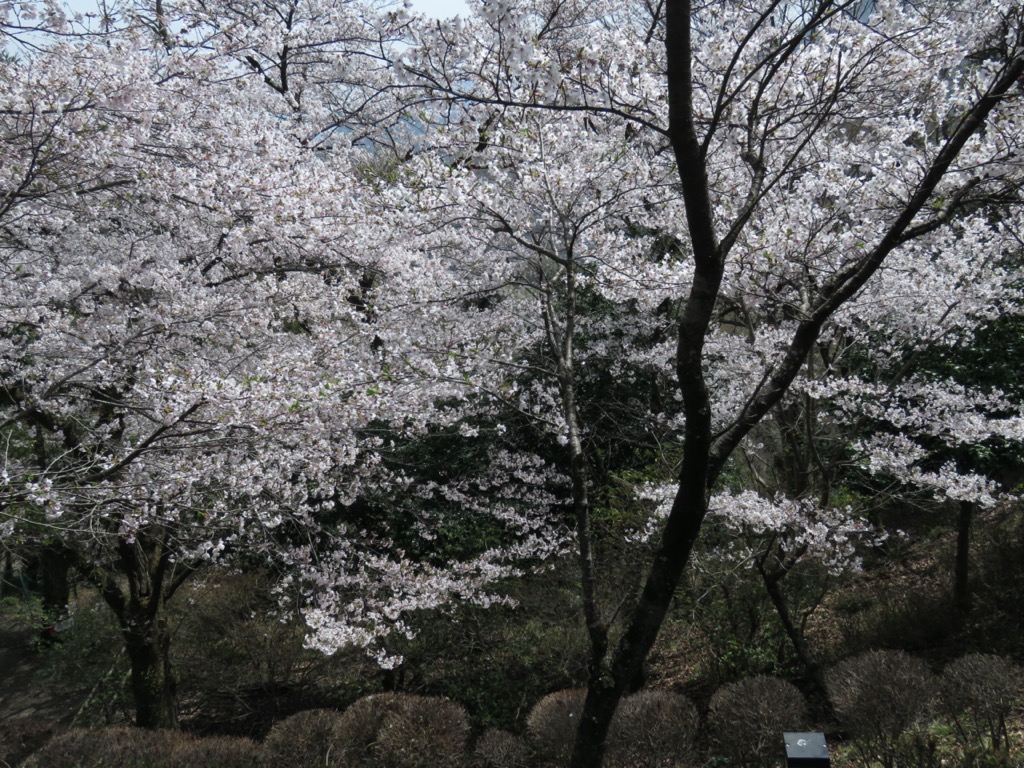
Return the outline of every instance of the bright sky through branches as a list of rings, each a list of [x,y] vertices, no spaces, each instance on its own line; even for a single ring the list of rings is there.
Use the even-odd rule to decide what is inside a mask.
[[[467,8],[465,0],[414,0],[413,4],[413,8],[429,16],[436,18],[449,18],[456,15],[466,16]]]
[[[467,8],[465,0],[414,0],[412,4],[414,9],[434,18],[448,18],[458,15],[466,16]],[[97,5],[96,0],[67,0],[66,6],[73,12],[86,13],[96,10]]]

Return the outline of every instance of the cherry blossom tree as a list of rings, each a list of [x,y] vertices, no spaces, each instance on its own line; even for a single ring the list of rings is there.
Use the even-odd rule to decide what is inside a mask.
[[[0,304],[0,398],[4,453],[0,527],[5,546],[50,545],[95,584],[123,630],[139,725],[173,727],[178,720],[164,606],[193,573],[212,564],[271,565],[308,597],[293,608],[307,620],[316,647],[362,646],[375,656],[389,631],[409,631],[408,614],[456,599],[492,601],[489,585],[514,573],[514,563],[556,552],[562,539],[549,525],[552,473],[538,458],[494,448],[477,476],[430,484],[387,464],[391,443],[458,426],[474,384],[451,360],[464,342],[423,289],[401,215],[378,190],[380,155],[367,147],[397,145],[402,126],[366,94],[382,90],[366,72],[361,96],[342,77],[318,96],[310,78],[340,64],[326,42],[287,41],[292,50],[319,52],[308,67],[277,66],[273,84],[265,67],[250,63],[266,29],[225,12],[158,7],[155,16],[126,11],[116,28],[100,36],[73,35],[3,64],[0,140],[4,177],[0,185],[0,248],[6,289]],[[487,549],[444,558],[413,558],[386,524],[356,514],[358,499],[383,495],[453,499],[501,532]],[[389,18],[365,13],[337,23],[336,38],[377,57]],[[398,501],[414,539],[430,541],[445,520]],[[484,490],[504,503],[481,504]]]
[[[99,33],[63,34],[2,64],[0,234],[6,291],[0,302],[0,386],[5,458],[0,514],[4,542],[50,541],[96,583],[123,628],[141,725],[173,725],[176,717],[162,606],[197,568],[220,562],[272,562],[301,592],[312,645],[326,651],[362,645],[388,666],[387,633],[414,631],[409,614],[454,600],[499,601],[491,588],[524,561],[560,553],[558,470],[568,478],[591,655],[589,689],[572,765],[599,766],[612,712],[639,676],[708,513],[769,538],[783,572],[794,556],[815,555],[836,568],[851,565],[858,513],[830,495],[840,462],[825,461],[825,441],[855,423],[857,440],[835,456],[947,499],[988,504],[994,491],[987,478],[932,460],[938,449],[1020,437],[1020,412],[997,391],[976,391],[917,369],[922,352],[944,342],[967,343],[978,324],[1017,307],[1008,256],[1019,248],[1021,9],[1012,3],[910,6],[817,1],[804,3],[507,1],[476,4],[470,19],[431,23],[400,10],[344,2],[160,3],[118,8]],[[654,450],[675,475],[643,585],[624,601],[604,590],[592,538],[594,495],[601,493],[600,438],[620,425],[640,449]],[[442,437],[477,446],[472,472],[431,472],[400,461],[409,445]],[[457,510],[501,531],[487,547],[449,557],[429,547]],[[4,34],[19,36],[30,16],[59,33],[59,13],[6,3]],[[718,488],[724,470],[742,460],[759,494]],[[775,444],[795,445],[796,467],[765,483]],[[509,418],[530,422],[539,442],[532,451],[510,437]]]
[[[1003,262],[1018,246],[1019,78],[1024,71],[1019,6],[1010,3],[907,6],[902,4],[770,3],[766,5],[666,3],[481,3],[469,19],[423,25],[395,66],[410,92],[435,97],[450,128],[429,179],[456,189],[451,206],[468,196],[466,220],[486,223],[492,260],[514,251],[537,305],[535,331],[546,345],[549,378],[544,415],[567,448],[573,475],[584,599],[592,645],[591,678],[572,765],[599,765],[612,712],[649,653],[709,509],[709,495],[733,455],[792,398],[864,411],[871,402],[890,427],[859,445],[864,462],[947,497],[988,499],[987,483],[951,467],[930,469],[903,442],[927,435],[956,443],[998,433],[1019,439],[1019,417],[981,418],[977,403],[999,393],[964,394],[953,383],[915,378],[897,364],[882,393],[866,377],[849,374],[843,355],[911,361],[917,351],[947,336],[969,337],[972,326],[1009,306],[1010,280]],[[578,303],[581,285],[636,308],[640,324],[653,321],[659,289],[670,299],[672,326],[668,355],[649,348],[658,364],[670,366],[681,456],[675,492],[642,588],[618,640],[609,639],[609,615],[597,607],[587,540],[588,459],[577,445],[587,426],[575,423],[574,395],[582,319]],[[514,178],[498,197],[484,189]],[[626,234],[650,235],[646,250]],[[618,153],[614,171],[603,171],[605,159]],[[774,504],[778,512],[801,500]]]

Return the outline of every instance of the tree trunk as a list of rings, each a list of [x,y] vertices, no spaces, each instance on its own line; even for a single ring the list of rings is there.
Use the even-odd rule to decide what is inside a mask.
[[[685,415],[683,454],[676,495],[643,589],[608,666],[592,671],[571,764],[572,768],[600,768],[604,756],[606,739],[614,712],[628,685],[639,675],[661,627],[708,510],[708,490],[712,477],[710,463],[712,446],[710,397],[703,374],[703,350],[724,270],[723,252],[715,234],[705,161],[694,123],[689,0],[670,0],[665,4],[667,69],[669,100],[669,136],[679,173],[695,270],[690,290],[678,320],[675,367]]]
[[[44,608],[50,616],[56,618],[64,615],[67,611],[70,597],[69,576],[71,565],[67,550],[59,544],[50,544],[41,548],[38,557],[40,566],[41,588]]]
[[[823,701],[827,701],[824,671],[813,652],[802,630],[794,621],[781,586],[781,580],[786,572],[767,573],[765,569],[758,567],[762,580],[780,621],[801,663],[804,667],[817,694],[821,697]]]
[[[175,729],[179,727],[176,698],[176,685],[171,666],[169,652],[171,635],[164,617],[165,603],[194,571],[190,566],[180,566],[176,575],[166,542],[170,534],[162,526],[152,526],[149,530],[140,531],[134,540],[123,540],[118,544],[119,560],[112,569],[94,568],[85,574],[98,588],[103,598],[118,620],[131,668],[131,686],[136,712],[136,724],[141,727]]]
[[[9,550],[5,554],[3,574],[0,578],[0,597],[4,597],[16,594],[16,587],[13,563],[13,556]]]
[[[659,547],[652,564],[643,590],[625,631],[618,643],[610,666],[592,671],[571,764],[572,768],[600,768],[605,751],[605,744],[614,713],[621,698],[630,684],[642,671],[644,663],[656,639],[707,512],[706,487],[706,463],[701,461],[699,456],[687,458],[684,447],[684,462],[680,477],[680,486]]]
[[[957,519],[957,535],[953,590],[954,606],[959,615],[964,616],[970,611],[969,574],[969,559],[970,537],[975,507],[974,501],[960,501]]]
[[[177,729],[179,727],[176,694],[176,685],[171,668],[169,652],[170,634],[163,619],[152,620],[141,614],[129,619],[122,630],[131,667],[131,685],[136,711],[136,725],[140,727]]]

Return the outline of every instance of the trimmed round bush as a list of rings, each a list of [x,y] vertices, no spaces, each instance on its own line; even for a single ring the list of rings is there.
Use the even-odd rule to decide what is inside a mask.
[[[1020,670],[1009,659],[996,655],[975,653],[963,656],[947,665],[940,681],[941,700],[943,711],[955,720],[965,746],[987,740],[992,750],[1009,749],[1009,738],[1006,721],[1016,702],[1021,682]]]
[[[880,650],[870,651],[844,661],[832,668],[826,675],[826,683],[835,714],[844,730],[852,737],[865,760],[875,760],[890,768],[896,763],[900,738],[928,715],[936,690],[934,675],[923,661],[901,651]]]
[[[434,768],[459,766],[465,762],[469,727],[467,713],[461,705],[446,699],[436,697],[404,696],[399,708],[385,717],[377,736],[373,765],[383,768]]]
[[[157,731],[128,727],[88,729],[75,728],[56,736],[21,764],[27,768],[111,768],[136,765],[157,765],[157,761],[170,754],[184,737],[181,733],[172,731]]]
[[[539,701],[533,708],[527,718],[527,733],[536,753],[544,765],[563,766],[569,763],[586,696],[586,689],[567,689],[549,694]]]
[[[741,764],[770,765],[775,764],[782,749],[782,732],[806,730],[809,720],[805,698],[793,684],[781,679],[768,676],[755,676],[722,687],[712,696],[708,716],[708,728],[711,745],[715,755],[728,758]]]
[[[341,764],[337,759],[336,732],[342,714],[330,709],[312,709],[299,712],[274,724],[263,743],[265,755],[264,760],[268,766],[288,765],[297,768],[319,768]]]
[[[257,768],[264,764],[264,754],[259,745],[247,738],[223,736],[210,736],[206,737],[185,739],[178,743],[166,759],[152,764],[167,768]],[[287,762],[288,765],[295,766],[296,762]]]
[[[72,729],[56,737],[21,764],[29,768],[212,768],[256,768],[260,765],[262,752],[258,745],[248,739],[232,737],[213,737],[203,738],[176,731],[120,727],[93,729]]]
[[[695,706],[686,696],[668,691],[652,691],[644,690],[622,699],[614,717],[609,734],[606,764],[610,768],[638,768],[642,766],[662,766],[669,760],[672,764],[687,760],[692,756],[694,742],[701,722]]]
[[[364,697],[356,701],[341,714],[334,732],[338,754],[338,761],[345,765],[364,765],[376,742],[378,733],[389,714],[400,711],[402,695],[395,693],[381,693]]]
[[[531,764],[531,753],[525,740],[516,735],[500,729],[489,729],[483,733],[477,741],[474,752],[474,765],[478,768],[528,768]]]
[[[462,706],[443,698],[390,693],[366,697],[357,701],[341,715],[333,732],[339,766],[369,768],[428,768],[436,766],[458,766],[464,762],[469,731],[468,718]]]

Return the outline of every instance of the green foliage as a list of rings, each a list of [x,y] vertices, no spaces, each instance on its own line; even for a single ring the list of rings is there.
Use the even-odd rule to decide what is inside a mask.
[[[521,416],[511,411],[492,418],[466,419],[458,424],[410,436],[379,425],[381,439],[391,447],[383,453],[385,466],[411,482],[399,495],[392,486],[368,490],[354,504],[335,504],[334,516],[350,529],[369,531],[386,539],[402,550],[407,559],[443,566],[452,561],[468,559],[484,551],[513,543],[515,533],[497,519],[468,508],[474,502],[483,507],[501,503],[521,510],[525,505],[512,482],[507,489],[494,481],[493,461],[496,455],[504,450],[537,453],[544,442]],[[446,486],[458,488],[459,500],[453,500],[443,490]],[[478,433],[478,438],[468,439],[461,432],[467,428]],[[550,488],[556,495],[565,489]]]
[[[20,594],[16,596],[0,598],[0,618],[4,623],[5,628],[10,631],[21,631],[28,630],[34,632],[39,632],[50,623],[50,619],[37,595],[26,594]]]
[[[970,339],[959,344],[937,347],[924,356],[921,367],[925,374],[951,379],[965,386],[983,391],[999,391],[1012,403],[1024,403],[1024,380],[1020,375],[1020,360],[1024,358],[1024,316],[1008,314],[990,321],[977,329]],[[1024,468],[1024,446],[1016,442],[993,438],[980,445],[969,446],[955,457],[961,465],[991,476],[1017,474]]]
[[[736,638],[728,638],[712,650],[717,665],[716,676],[719,680],[737,680],[751,674],[769,675],[784,674],[793,670],[793,661],[788,658],[786,641],[781,631],[764,629],[752,643],[746,643]]]
[[[915,726],[902,733],[895,739],[892,749],[892,764],[909,768],[940,768],[943,763],[939,753],[939,742],[935,735],[923,727]]]
[[[65,698],[76,703],[74,726],[89,726],[129,722],[135,713],[128,688],[129,669],[119,629],[110,612],[91,592],[83,590],[83,595],[75,601],[71,612],[58,622],[43,607],[41,600],[34,596],[27,599],[7,598],[0,600],[0,624],[9,634],[0,641],[20,636],[19,641],[30,645],[33,655],[33,684],[47,688],[55,698]]]
[[[790,642],[777,618],[760,578],[755,569],[716,561],[711,558],[701,558],[690,571],[685,592],[680,595],[677,611],[695,628],[700,631],[707,654],[707,666],[701,673],[716,685],[758,675],[785,677],[799,674],[800,668]],[[817,582],[803,582],[800,574],[793,574],[794,578],[784,585],[800,600],[799,588],[815,586]],[[702,551],[715,546],[713,529],[708,540],[701,542]],[[808,577],[816,576],[818,572],[808,572]]]
[[[524,727],[520,715],[548,691],[580,685],[586,678],[587,644],[580,620],[573,563],[567,562],[514,585],[519,608],[464,608],[427,617],[420,636],[400,649],[408,663],[390,682],[410,691],[444,695],[467,706],[478,731],[499,726],[507,732],[479,739],[475,761],[482,768],[524,768],[529,747],[517,733]],[[175,659],[187,705],[185,723],[213,730],[235,728],[228,718],[241,718],[239,729],[252,730],[246,711],[259,707],[260,718],[306,706],[340,705],[380,685],[379,672],[359,654],[338,654],[332,660],[301,649],[302,626],[280,622],[269,574],[222,574],[183,589],[175,622],[178,654]],[[930,648],[933,655],[964,647],[996,648],[1009,656],[1020,641],[1022,515],[1009,509],[979,519],[977,611],[962,635],[951,629],[942,590],[907,588],[907,568],[900,567],[898,583],[881,569],[827,603],[829,626],[837,638],[830,654],[868,647],[882,641]],[[749,676],[751,670],[780,668],[778,652],[785,639],[775,634],[770,613],[752,619],[734,582],[727,592],[717,589],[710,571],[703,588],[713,586],[714,602],[701,602],[699,616],[692,605],[679,606],[663,634],[662,653],[685,642],[698,643],[651,670],[653,679],[672,674],[677,681],[684,665],[690,682],[700,660],[715,656],[699,683],[706,685],[718,675]],[[993,751],[985,722],[975,726],[970,704],[950,705],[943,703],[943,719],[929,720],[928,713],[891,740],[891,765],[927,768],[939,759],[960,768],[1020,768],[1020,749]],[[78,600],[91,613],[76,621],[63,644],[39,648],[48,669],[65,653],[70,659],[39,684],[65,686],[78,697],[110,669],[105,663],[82,667],[84,686],[75,676],[73,659],[86,660],[91,652],[104,659],[116,657],[117,628],[87,589]],[[45,618],[37,604],[8,599],[3,604],[5,625],[27,629]],[[6,722],[0,729],[0,758],[11,762],[11,742],[22,743],[17,759],[50,735],[46,727],[20,738]],[[840,768],[868,762],[858,738],[856,750],[836,745],[834,765]],[[942,543],[913,535],[907,554],[925,558]],[[285,739],[281,758],[300,766],[295,739]],[[86,708],[86,722],[101,722],[107,710],[96,704]],[[150,768],[150,757],[125,753],[115,759],[137,760],[134,768]],[[646,738],[640,725],[629,725],[635,748]],[[196,748],[211,754],[221,748],[204,739]],[[256,698],[277,695],[274,691],[290,691],[288,701]],[[617,728],[632,699],[626,698],[613,724]],[[751,624],[758,625],[752,644],[742,642]],[[617,735],[610,742],[609,765],[614,765]],[[113,690],[125,683],[111,676],[104,685]],[[127,717],[127,710],[111,710],[111,717]],[[1019,727],[1011,720],[1007,732],[1012,738]],[[966,739],[957,729],[958,719],[968,731]],[[227,764],[214,756],[206,765]],[[357,768],[358,760],[342,763]]]
[[[124,652],[120,630],[108,608],[90,596],[89,600],[79,600],[69,617],[56,625],[50,624],[38,636],[37,647],[42,663],[39,674],[59,690],[83,700],[75,719],[75,726],[92,726],[130,722],[134,716],[134,707],[128,685],[130,671],[127,657]]]
[[[475,729],[499,728],[515,732],[521,730],[524,713],[548,691],[579,685],[585,680],[589,648],[576,593],[574,563],[564,561],[540,573],[528,575],[514,585],[515,607],[495,606],[486,609],[470,606],[425,616],[418,621],[419,633],[415,639],[393,646],[406,660],[397,677],[398,688],[418,693],[443,696],[465,704]]]
[[[999,390],[1015,402],[1024,402],[1024,381],[1020,378],[1019,362],[1024,356],[1024,316],[1014,315],[1005,315],[987,323],[975,331],[969,341],[954,346],[936,347],[924,360],[924,367],[938,375],[951,378],[965,385]]]
[[[955,765],[959,768],[1024,768],[1024,755],[1007,752],[992,752],[982,748],[975,747],[966,749],[957,756]]]

